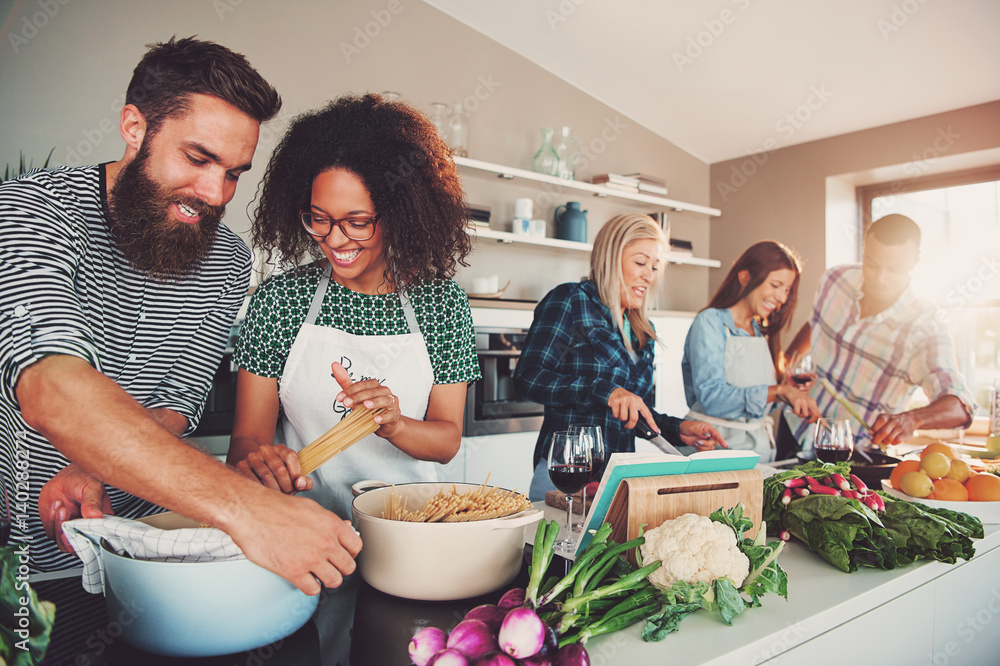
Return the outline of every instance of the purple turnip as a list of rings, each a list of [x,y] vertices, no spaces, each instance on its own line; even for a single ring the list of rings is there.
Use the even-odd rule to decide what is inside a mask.
[[[449,634],[446,645],[447,648],[456,650],[472,661],[488,652],[498,649],[496,635],[485,622],[475,619],[467,619],[460,622]]]
[[[428,666],[469,666],[469,660],[456,650],[450,649],[444,649],[435,654],[428,663]]]
[[[491,651],[475,661],[473,666],[518,666],[514,659],[502,652],[496,651]]]
[[[514,608],[525,605],[526,591],[524,588],[512,588],[503,595],[498,602],[498,607],[508,611]]]
[[[552,661],[552,666],[590,666],[590,661],[589,656],[585,648],[580,643],[572,643],[564,646],[557,651]]]
[[[443,630],[436,627],[426,627],[415,633],[407,649],[411,660],[415,666],[426,666],[430,661],[433,655],[446,647],[447,635]]]
[[[527,607],[518,607],[508,612],[502,624],[498,637],[500,648],[510,656],[520,659],[533,656],[542,648],[546,637],[546,625],[533,610]]]
[[[519,666],[551,666],[552,662],[549,655],[537,654],[533,656],[518,660]]]
[[[464,620],[474,619],[483,621],[489,628],[495,637],[498,633],[501,625],[508,611],[500,609],[497,605],[489,604],[483,604],[472,609],[465,615]]]

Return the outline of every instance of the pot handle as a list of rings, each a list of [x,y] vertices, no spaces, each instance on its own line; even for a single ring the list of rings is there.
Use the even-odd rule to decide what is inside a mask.
[[[540,509],[530,509],[523,512],[519,513],[507,518],[500,519],[497,525],[492,529],[507,529],[531,524],[538,521],[543,517],[544,511]]]

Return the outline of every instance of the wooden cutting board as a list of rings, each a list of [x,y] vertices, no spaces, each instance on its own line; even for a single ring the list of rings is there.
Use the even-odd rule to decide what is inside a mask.
[[[707,516],[721,508],[729,509],[742,502],[744,506],[744,514],[753,521],[754,527],[744,535],[751,538],[755,536],[761,520],[763,476],[757,469],[661,476],[625,479],[620,485],[613,499],[606,520],[613,526],[612,539],[619,544],[637,537],[642,524],[647,530],[658,526],[666,520],[688,513],[694,513]],[[626,555],[634,563],[632,549]]]

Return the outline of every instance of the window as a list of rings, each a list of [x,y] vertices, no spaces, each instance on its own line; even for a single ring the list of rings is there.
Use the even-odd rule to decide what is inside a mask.
[[[865,225],[887,214],[900,213],[912,218],[922,229],[921,260],[913,274],[912,285],[919,295],[932,299],[941,307],[955,339],[959,365],[975,395],[982,415],[987,411],[989,387],[1000,377],[1000,166],[989,169],[905,182],[899,181],[860,188],[858,192]]]

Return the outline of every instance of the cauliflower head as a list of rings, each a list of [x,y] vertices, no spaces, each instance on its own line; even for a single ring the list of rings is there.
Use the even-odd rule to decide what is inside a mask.
[[[729,526],[712,520],[706,516],[689,513],[667,521],[659,526],[645,532],[645,540],[640,549],[644,566],[657,559],[663,564],[648,577],[655,586],[666,589],[678,580],[690,583],[709,582],[727,576],[738,589],[749,573],[750,561],[739,549],[735,534]]]

